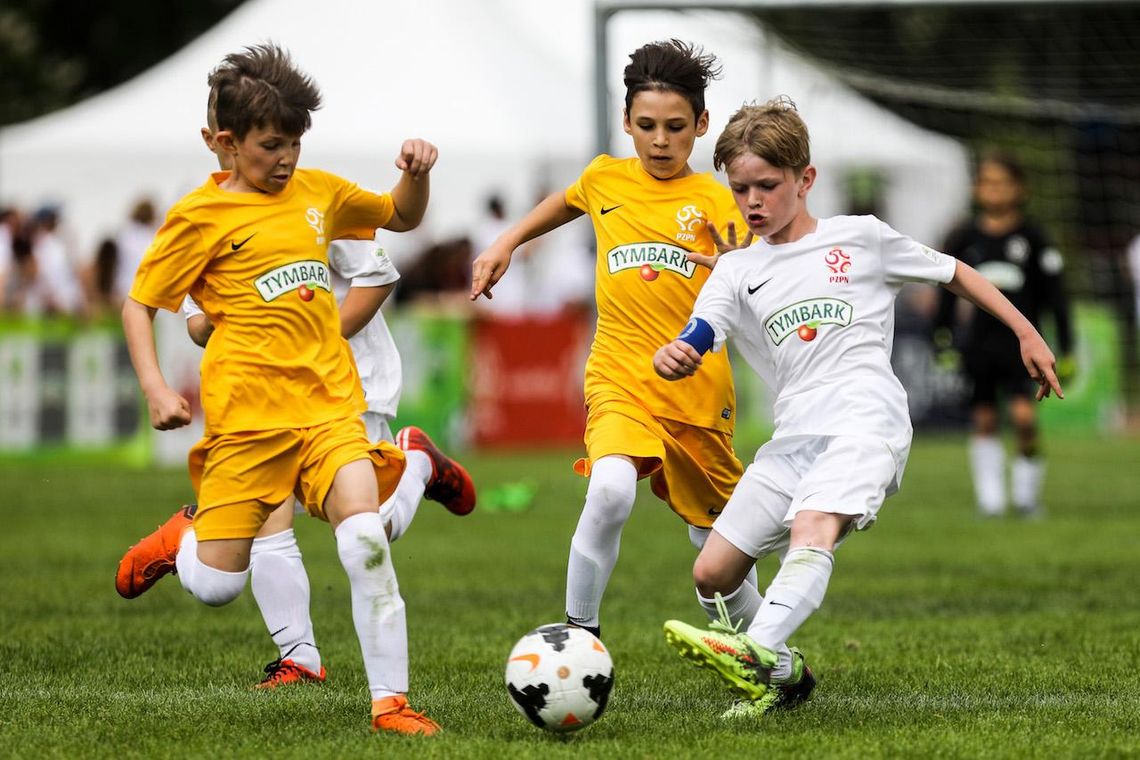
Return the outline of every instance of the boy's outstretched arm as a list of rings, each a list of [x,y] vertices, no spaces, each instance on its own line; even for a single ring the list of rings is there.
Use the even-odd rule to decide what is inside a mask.
[[[140,386],[146,397],[152,426],[159,430],[173,429],[187,425],[192,420],[188,401],[167,385],[159,367],[154,341],[153,320],[156,310],[128,297],[123,305],[122,316],[125,337],[130,355]]]
[[[427,207],[430,191],[430,172],[438,157],[438,151],[434,145],[422,139],[410,139],[404,141],[395,162],[396,166],[403,173],[391,192],[394,208],[393,215],[383,228],[391,231],[402,232],[416,228],[422,220]]]
[[[487,250],[480,253],[473,262],[470,299],[474,301],[481,294],[492,299],[491,289],[502,277],[509,266],[512,254],[517,247],[529,241],[561,226],[584,214],[582,210],[566,205],[564,192],[557,192],[548,196],[517,223],[502,234]]]
[[[1022,360],[1031,378],[1040,385],[1035,398],[1039,401],[1055,392],[1059,398],[1065,398],[1056,374],[1056,359],[1042,337],[1025,316],[995,287],[974,269],[958,260],[953,279],[944,286],[956,295],[966,298],[1001,321],[1011,329],[1019,339]]]

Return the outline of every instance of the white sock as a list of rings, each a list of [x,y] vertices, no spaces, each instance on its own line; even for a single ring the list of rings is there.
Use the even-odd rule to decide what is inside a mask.
[[[389,528],[389,540],[393,542],[403,535],[413,520],[423,497],[426,486],[430,479],[432,471],[431,461],[425,452],[417,450],[409,450],[404,452],[406,457],[406,469],[399,482],[396,491],[380,508],[380,514]]]
[[[729,594],[721,596],[731,623],[735,626],[740,622],[742,630],[746,630],[754,618],[763,602],[763,598],[754,586],[745,582],[738,588]],[[715,602],[715,598],[706,598],[697,590],[697,598],[700,605],[711,620],[718,620],[720,615]]]
[[[219,570],[202,563],[197,554],[197,538],[192,527],[183,532],[176,560],[177,573],[183,588],[202,602],[210,606],[221,606],[232,601],[240,595],[244,588],[249,573],[249,569],[238,572],[231,572]]]
[[[1004,473],[1005,453],[1001,440],[995,436],[971,436],[969,451],[977,504],[983,515],[994,516],[1002,514],[1005,508],[1005,494]]]
[[[335,530],[338,555],[349,579],[353,618],[360,645],[371,696],[374,700],[408,692],[408,654],[405,605],[400,595],[383,520],[377,511],[349,516]]]
[[[832,570],[834,560],[831,552],[809,547],[800,547],[789,551],[783,563],[764,596],[764,602],[748,629],[749,636],[762,646],[777,652],[785,647],[788,639],[821,604],[825,594]]]
[[[599,624],[599,609],[601,600],[619,553],[621,532],[631,512],[636,494],[637,471],[631,462],[619,457],[606,456],[593,463],[584,506],[572,540],[567,573],[566,605],[567,617],[577,624],[596,628]]]
[[[695,526],[689,525],[688,530],[690,542],[698,551],[702,549],[712,529],[710,528],[700,528]],[[759,597],[758,586],[758,578],[755,564],[753,564],[745,578],[745,583],[751,585]],[[750,615],[746,622],[752,620]]]
[[[1011,467],[1011,492],[1013,504],[1019,512],[1029,514],[1037,512],[1040,506],[1039,501],[1044,475],[1044,462],[1038,457],[1031,457],[1019,456],[1014,458]]]
[[[320,673],[321,657],[316,645],[310,613],[310,585],[293,529],[289,529],[276,534],[254,539],[251,550],[251,589],[268,630],[283,660],[287,658],[315,673]]]

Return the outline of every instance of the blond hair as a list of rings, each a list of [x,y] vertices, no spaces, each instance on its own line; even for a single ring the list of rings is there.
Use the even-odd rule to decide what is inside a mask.
[[[763,159],[776,168],[790,168],[799,175],[810,163],[810,141],[807,127],[797,112],[794,102],[786,96],[780,96],[760,105],[747,103],[733,115],[717,140],[713,158],[715,169],[720,170],[728,166],[745,152],[749,152]]]

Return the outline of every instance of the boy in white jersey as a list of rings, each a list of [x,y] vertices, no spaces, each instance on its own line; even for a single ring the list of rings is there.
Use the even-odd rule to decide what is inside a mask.
[[[912,241],[872,216],[814,218],[805,204],[817,171],[811,166],[807,129],[787,98],[739,109],[717,141],[714,164],[727,169],[730,187],[750,230],[762,238],[753,248],[723,255],[695,303],[691,320],[678,339],[661,347],[652,360],[658,375],[673,381],[698,373],[704,352],[731,337],[742,355],[776,394],[774,436],[757,453],[717,521],[694,566],[694,580],[702,596],[734,593],[758,558],[777,552],[783,562],[744,633],[725,621],[703,630],[672,619],[664,624],[666,638],[682,655],[716,672],[743,698],[726,716],[757,715],[773,706],[792,707],[807,698],[816,682],[799,651],[788,649],[787,640],[822,602],[832,570],[834,549],[849,532],[871,526],[885,497],[899,488],[912,437],[905,392],[890,368],[894,299],[903,282],[937,282],[997,317],[1017,334],[1023,363],[1039,386],[1038,401],[1053,392],[1063,398],[1052,353],[1029,321],[970,266]]]

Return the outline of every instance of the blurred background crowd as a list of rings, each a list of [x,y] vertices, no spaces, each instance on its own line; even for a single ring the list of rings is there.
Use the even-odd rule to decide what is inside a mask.
[[[735,3],[729,12],[700,2],[645,4],[615,0],[493,0],[479,4],[425,0],[415,10],[426,40],[403,35],[394,4],[330,0],[328,11],[360,22],[324,28],[307,22],[309,6],[299,0],[216,0],[171,6],[171,16],[153,14],[142,0],[73,6],[60,0],[0,10],[0,38],[22,42],[0,47],[5,76],[0,92],[0,450],[65,439],[68,387],[109,381],[122,411],[137,401],[125,357],[112,340],[97,349],[28,325],[114,325],[138,263],[170,203],[204,179],[212,164],[196,133],[204,122],[205,76],[224,53],[269,38],[287,47],[327,96],[307,139],[303,160],[376,188],[391,184],[390,158],[402,138],[422,135],[440,146],[428,217],[415,234],[377,237],[403,276],[392,303],[384,307],[405,358],[404,412],[447,440],[526,444],[560,429],[556,443],[579,441],[580,367],[592,330],[594,249],[588,224],[572,224],[520,250],[491,302],[469,303],[470,261],[545,194],[568,186],[596,152],[632,153],[621,127],[621,71],[629,51],[649,40],[681,36],[719,55],[726,74],[709,89],[710,136],[743,100],[789,94],[812,129],[813,162],[821,169],[811,204],[816,214],[870,213],[935,248],[974,213],[972,165],[979,154],[994,147],[1015,155],[1025,170],[1026,210],[1056,247],[1073,316],[1072,398],[1046,421],[1098,432],[1137,427],[1140,405],[1137,329],[1140,315],[1140,48],[1140,2],[1041,0],[996,4],[943,2]],[[916,427],[965,429],[970,388],[933,334],[940,303],[934,289],[909,285],[898,299],[894,367],[908,389]],[[186,393],[196,393],[195,356],[178,321],[158,338],[165,360],[183,361]],[[765,390],[739,383],[740,407],[763,410]],[[703,138],[692,158],[695,170],[710,171],[713,136]],[[413,60],[398,76],[362,74],[364,60],[383,68]],[[533,421],[512,432],[494,427],[504,419]],[[183,456],[185,441],[172,444],[171,462]],[[79,367],[90,368],[85,380],[69,378]]]

